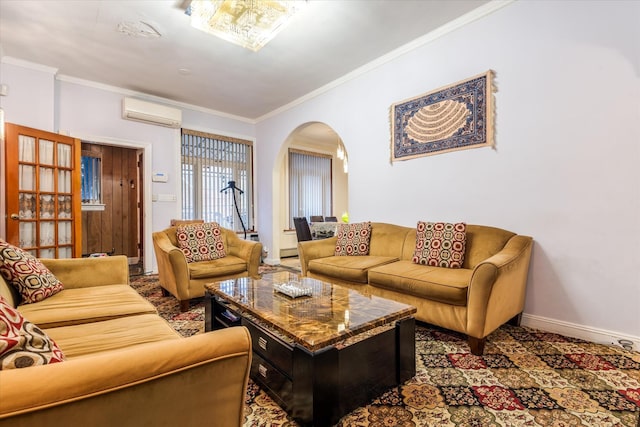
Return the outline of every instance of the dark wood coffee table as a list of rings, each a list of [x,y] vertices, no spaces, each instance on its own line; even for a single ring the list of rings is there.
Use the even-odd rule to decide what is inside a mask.
[[[239,278],[205,285],[205,330],[242,325],[248,328],[252,337],[253,353],[251,376],[276,402],[301,424],[318,426],[333,425],[343,416],[389,389],[415,376],[415,307],[378,297],[365,295],[355,290],[314,279],[300,278],[295,273],[282,272],[264,275],[261,279]],[[286,283],[292,280],[301,280],[302,284],[312,288],[312,295],[292,298],[275,291],[274,284]]]

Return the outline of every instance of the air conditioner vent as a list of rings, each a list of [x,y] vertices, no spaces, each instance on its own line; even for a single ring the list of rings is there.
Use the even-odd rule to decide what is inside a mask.
[[[122,117],[125,119],[138,121],[158,125],[174,128],[180,128],[182,120],[182,111],[178,109],[158,104],[148,102],[133,98],[124,97],[122,107]]]

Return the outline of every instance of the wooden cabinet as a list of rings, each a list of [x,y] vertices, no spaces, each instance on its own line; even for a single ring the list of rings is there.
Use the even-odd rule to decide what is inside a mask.
[[[81,190],[80,141],[70,137],[12,124],[6,124],[5,142],[6,166],[5,176],[7,221],[6,225],[7,241],[28,251],[38,258],[68,258],[81,256]]]

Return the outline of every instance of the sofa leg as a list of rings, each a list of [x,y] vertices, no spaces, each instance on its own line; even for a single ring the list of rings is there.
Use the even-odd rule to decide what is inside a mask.
[[[520,326],[522,317],[522,312],[512,318],[507,322],[509,325],[516,326]]]
[[[162,287],[161,288],[161,292],[163,297],[167,297],[171,295],[170,294],[169,291]]]
[[[471,353],[477,356],[482,356],[484,351],[485,339],[485,338],[480,339],[478,338],[468,336],[468,342],[470,347]]]
[[[189,300],[181,300],[179,301],[180,305],[180,310],[181,312],[185,312],[189,310]]]

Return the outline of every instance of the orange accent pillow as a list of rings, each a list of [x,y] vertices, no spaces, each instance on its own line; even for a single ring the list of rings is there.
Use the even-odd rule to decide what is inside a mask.
[[[179,225],[176,230],[176,235],[179,247],[185,255],[187,262],[193,262],[213,260],[225,257],[226,253],[222,231],[218,223],[214,223],[187,224]]]
[[[23,318],[17,310],[8,304],[4,298],[0,296],[0,370],[42,365],[64,361],[64,355],[56,343],[34,324]]]
[[[334,256],[363,256],[369,254],[371,233],[371,222],[362,222],[364,223],[342,224],[339,225],[337,233],[337,239]]]
[[[450,268],[461,268],[463,264],[466,244],[466,223],[425,222],[419,221],[417,225],[417,232],[416,245],[412,261],[417,264]]]
[[[0,239],[0,273],[6,281],[18,290],[22,298],[22,303],[34,303],[45,299],[63,290],[63,284],[53,275],[49,269],[30,253],[20,248],[14,246]]]

